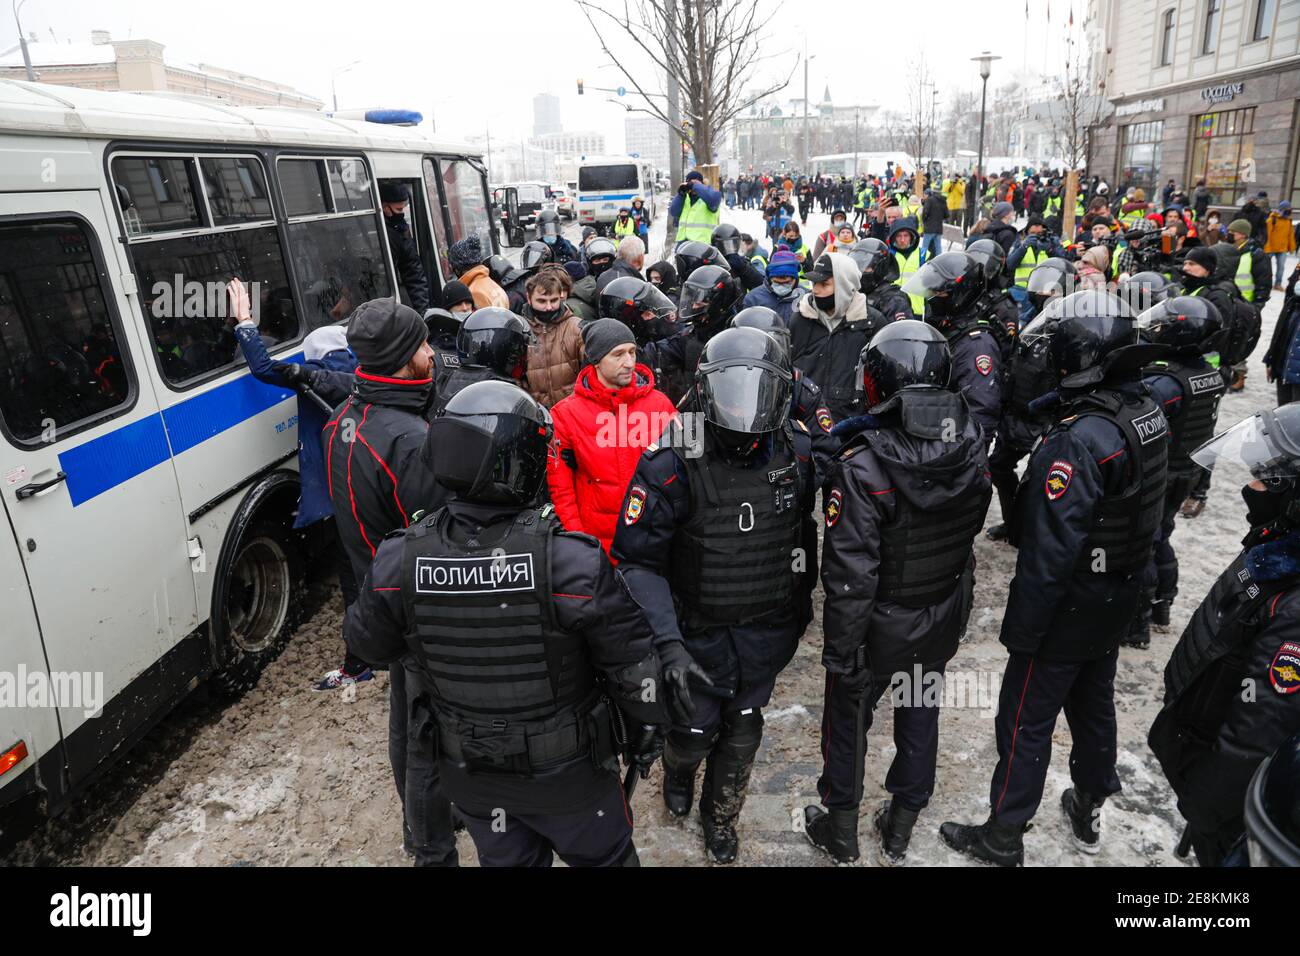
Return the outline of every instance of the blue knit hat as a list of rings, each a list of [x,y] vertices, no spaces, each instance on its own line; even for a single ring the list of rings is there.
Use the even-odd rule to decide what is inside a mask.
[[[769,277],[774,276],[797,277],[800,270],[799,258],[792,252],[785,248],[780,248],[773,254],[767,268],[766,273]]]

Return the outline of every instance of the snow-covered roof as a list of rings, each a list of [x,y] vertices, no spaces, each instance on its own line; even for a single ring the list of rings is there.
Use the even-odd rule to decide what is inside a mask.
[[[0,130],[107,139],[128,138],[225,143],[267,143],[308,146],[339,146],[480,155],[483,150],[460,142],[433,139],[419,129],[339,119],[322,112],[281,107],[234,107],[209,98],[150,92],[104,92],[64,86],[0,79]]]
[[[72,66],[87,66],[116,62],[115,48],[110,44],[78,43],[56,43],[28,42],[27,47],[33,67]],[[22,68],[24,64],[21,47],[16,46],[0,54],[0,68],[11,67]]]

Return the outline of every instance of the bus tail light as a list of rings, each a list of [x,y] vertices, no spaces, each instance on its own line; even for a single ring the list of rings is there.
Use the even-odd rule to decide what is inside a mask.
[[[0,775],[4,774],[28,757],[28,750],[24,741],[21,740],[0,755]]]

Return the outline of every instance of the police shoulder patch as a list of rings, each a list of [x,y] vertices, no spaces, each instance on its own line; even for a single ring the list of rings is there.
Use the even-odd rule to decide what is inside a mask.
[[[643,486],[633,485],[629,492],[623,519],[625,524],[629,526],[634,525],[640,518],[644,512],[647,492]]]
[[[975,358],[975,365],[977,369],[982,375],[987,376],[991,374],[993,364],[991,356],[986,354],[981,354]]]
[[[1045,492],[1049,501],[1055,501],[1061,498],[1067,491],[1073,476],[1074,466],[1067,462],[1058,460],[1053,462],[1048,471],[1045,483]]]
[[[1271,663],[1269,677],[1274,690],[1281,694],[1287,695],[1300,692],[1300,643],[1288,641],[1282,644]]]
[[[834,421],[828,409],[824,407],[816,409],[816,420],[818,424],[825,433],[830,434],[834,426]]]
[[[843,498],[841,489],[835,488],[831,492],[827,500],[825,511],[825,522],[827,528],[831,528],[836,524],[842,514],[843,506]]]

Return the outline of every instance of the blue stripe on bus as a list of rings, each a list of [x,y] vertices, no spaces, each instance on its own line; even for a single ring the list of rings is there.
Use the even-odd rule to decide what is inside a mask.
[[[178,455],[292,397],[294,393],[290,390],[260,383],[249,374],[165,410],[163,414],[173,455]]]
[[[122,484],[152,468],[273,407],[293,396],[293,391],[260,383],[248,373],[239,378],[188,399],[159,414],[154,414],[60,453],[58,466],[68,477],[66,483],[73,506],[78,506]],[[302,362],[300,353],[286,360],[292,362]]]
[[[606,194],[598,195],[579,195],[579,201],[590,202],[608,201],[631,200],[638,194],[632,193],[613,195]]]
[[[68,476],[66,483],[73,506],[77,506],[168,460],[170,455],[161,415],[154,414],[63,452],[59,453],[59,468]]]

